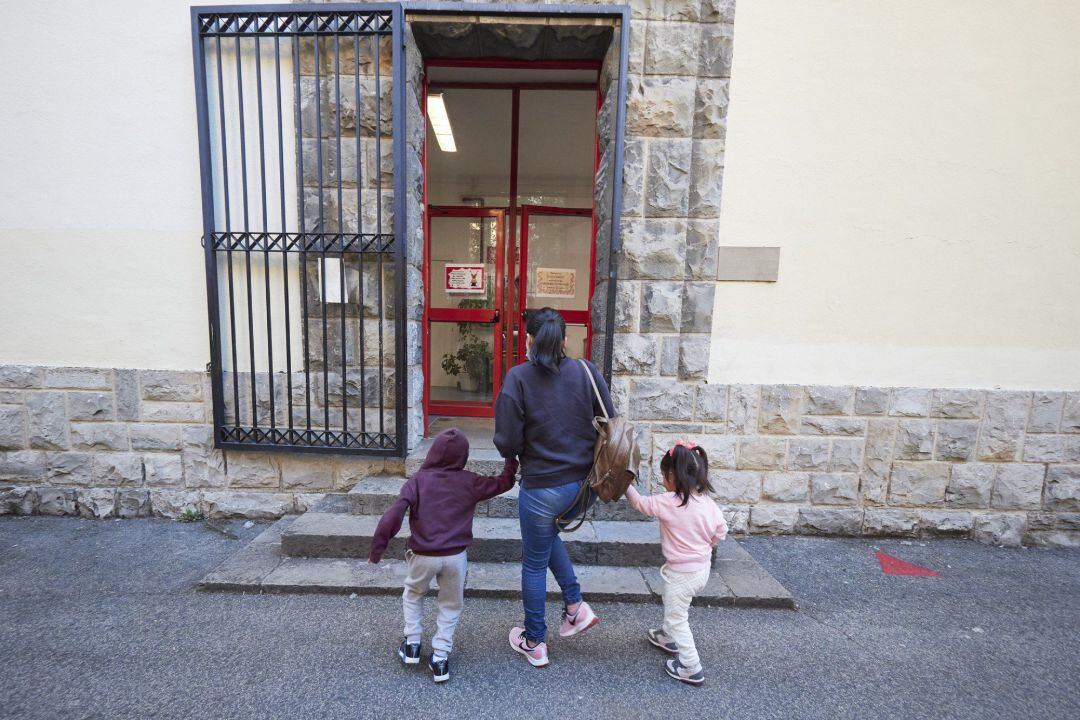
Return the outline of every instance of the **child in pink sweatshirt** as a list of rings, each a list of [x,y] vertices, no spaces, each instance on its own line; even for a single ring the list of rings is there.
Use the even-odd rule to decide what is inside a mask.
[[[654,645],[676,656],[665,661],[665,669],[670,676],[687,684],[700,685],[705,679],[688,621],[688,611],[694,596],[704,588],[710,577],[712,547],[726,538],[728,528],[722,513],[710,496],[712,488],[708,478],[708,459],[704,450],[685,440],[679,440],[662,458],[660,468],[666,493],[642,497],[631,484],[626,493],[628,501],[640,512],[659,519],[662,550],[666,561],[660,572],[664,582],[663,598],[664,619],[662,628],[648,630],[648,639]]]

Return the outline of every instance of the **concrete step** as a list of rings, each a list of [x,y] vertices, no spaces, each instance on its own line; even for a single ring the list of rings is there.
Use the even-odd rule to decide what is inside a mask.
[[[625,566],[659,566],[664,562],[659,543],[659,527],[657,523],[610,521],[586,521],[579,530],[561,536],[573,563]],[[282,552],[287,556],[329,558],[366,558],[379,517],[374,515],[308,512],[298,518],[281,536]],[[478,562],[521,562],[521,537],[518,520],[507,518],[476,517],[473,526],[474,539],[469,551],[471,559]],[[390,541],[386,554],[389,559],[403,559],[409,533],[407,520],[397,536]]]
[[[503,459],[495,448],[478,448],[474,447],[470,451],[466,469],[482,475],[496,475],[501,473],[504,463]],[[405,476],[411,476],[420,469],[426,457],[428,450],[433,442],[433,438],[424,438],[416,448],[407,456],[405,464]]]
[[[287,516],[270,527],[254,540],[227,559],[199,583],[200,590],[269,593],[343,593],[400,595],[405,570],[404,561],[390,559],[373,566],[360,559],[290,557],[282,554],[282,540],[297,521],[296,516]],[[712,576],[704,591],[695,598],[694,605],[793,608],[795,604],[791,595],[733,539],[719,545]],[[662,588],[658,567],[617,567],[598,565],[579,565],[575,568],[586,598],[594,602],[661,602]],[[472,597],[520,598],[520,564],[477,562],[471,552],[465,595]],[[549,574],[548,598],[557,601],[560,597],[557,585]]]
[[[404,477],[388,476],[369,476],[358,482],[346,496],[346,511],[359,515],[381,515],[390,507],[405,481]],[[509,518],[518,518],[518,498],[520,486],[515,484],[508,492],[477,505],[476,517]],[[589,512],[590,519],[598,520],[641,521],[651,521],[651,519],[634,510],[624,498],[611,503],[596,501]],[[328,510],[323,510],[324,505],[314,508],[322,511],[340,511],[338,505],[327,505]]]

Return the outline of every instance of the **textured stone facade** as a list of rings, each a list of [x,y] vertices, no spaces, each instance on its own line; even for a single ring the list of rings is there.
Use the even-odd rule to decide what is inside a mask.
[[[196,508],[209,517],[273,517],[306,509],[311,500],[327,492],[346,490],[367,474],[403,471],[402,461],[342,456],[253,452],[223,452],[213,449],[209,376],[202,373],[119,369],[0,366],[0,514],[29,514],[78,515],[97,518],[146,516],[175,517],[186,507]]]
[[[716,497],[738,533],[969,537],[999,544],[1080,545],[1080,393],[785,385],[717,385],[681,381],[676,378],[618,376],[613,389],[617,405],[631,417],[640,430],[643,484],[654,478],[661,456],[678,436],[692,437],[708,451]],[[345,491],[368,474],[403,472],[402,461],[296,453],[222,452],[212,449],[208,377],[198,373],[0,365],[0,514],[46,514],[94,517],[176,516],[189,505],[209,516],[273,517],[304,509],[321,493]]]
[[[715,494],[737,530],[749,533],[968,537],[997,544],[1080,545],[1080,393],[832,386],[692,384],[675,379],[618,377],[614,383],[618,406],[627,410],[640,431],[643,482],[655,477],[661,456],[679,435],[692,438],[708,451]]]
[[[358,52],[352,38],[320,38],[317,55],[312,40],[302,40],[299,103],[303,168],[303,213],[306,231],[391,232],[394,223],[393,148],[393,49],[389,36],[378,41],[377,68],[375,42],[365,38]],[[380,259],[367,254],[362,265],[355,255],[347,259],[344,271],[348,304],[328,303],[322,303],[318,257],[307,260],[307,289],[308,365],[315,372],[328,365],[329,403],[340,411],[342,364],[346,368],[348,403],[353,409],[365,405],[368,417],[378,417],[381,362],[382,407],[394,410],[394,362],[398,283],[391,255]],[[422,433],[422,360],[419,347],[423,301],[421,271],[423,258],[422,167],[423,118],[420,109],[422,63],[410,32],[406,34],[405,64],[407,71],[405,159],[406,177],[406,307],[399,310],[406,315],[407,379],[407,445],[415,445]],[[350,417],[350,427],[362,427],[355,411]],[[329,353],[325,359],[322,354],[324,327]],[[313,390],[317,397],[322,391],[316,376]],[[370,432],[376,429],[374,422],[363,427]],[[315,159],[322,157],[322,175]],[[293,384],[303,393],[304,382]]]

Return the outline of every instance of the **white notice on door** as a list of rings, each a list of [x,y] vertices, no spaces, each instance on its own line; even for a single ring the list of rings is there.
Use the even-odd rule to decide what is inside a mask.
[[[541,268],[536,268],[535,290],[533,297],[554,298],[573,298],[577,295],[576,286],[576,270],[563,268]]]
[[[341,291],[341,258],[325,257],[319,268],[319,287],[323,302],[328,304],[333,303],[339,304],[344,302]]]
[[[484,294],[486,290],[485,265],[481,264],[454,264],[446,263],[445,268],[445,292],[449,294]]]

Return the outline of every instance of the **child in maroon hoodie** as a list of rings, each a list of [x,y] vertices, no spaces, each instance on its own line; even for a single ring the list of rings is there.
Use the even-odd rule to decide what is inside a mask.
[[[409,512],[410,536],[406,553],[407,572],[403,592],[404,637],[397,654],[405,665],[420,664],[423,600],[434,577],[438,583],[438,606],[437,631],[432,641],[433,653],[429,666],[437,683],[449,679],[448,657],[452,649],[453,633],[462,611],[467,563],[466,551],[472,540],[472,525],[475,508],[478,503],[505,492],[513,486],[518,463],[513,459],[506,459],[500,476],[488,477],[464,470],[469,454],[469,441],[459,430],[452,428],[440,433],[435,439],[420,470],[407,480],[394,503],[382,517],[373,536],[368,558],[371,563],[379,562],[390,540],[400,530],[406,508]]]

